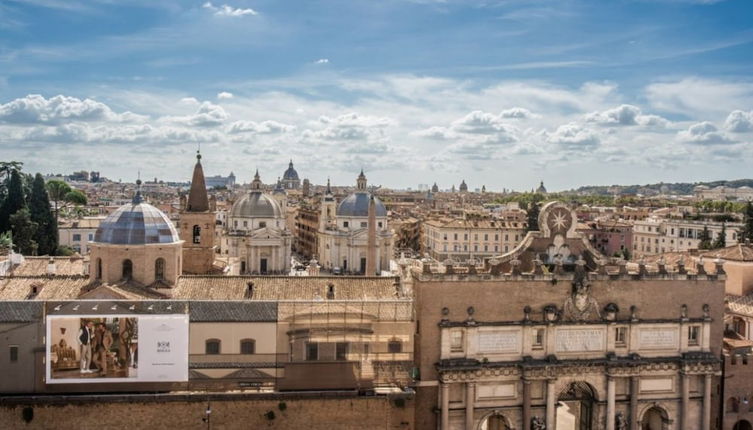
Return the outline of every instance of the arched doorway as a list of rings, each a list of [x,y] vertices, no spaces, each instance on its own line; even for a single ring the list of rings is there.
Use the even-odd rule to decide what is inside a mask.
[[[133,264],[131,260],[127,259],[123,261],[122,266],[122,278],[127,280],[132,278],[133,274]]]
[[[505,416],[500,413],[495,411],[490,414],[482,420],[480,426],[477,428],[480,430],[512,430],[508,420]]]
[[[733,425],[733,430],[753,430],[753,428],[751,425],[751,423],[746,420],[741,420],[737,422]]]
[[[592,430],[593,426],[594,411],[594,407],[596,396],[595,390],[586,382],[579,381],[570,383],[559,395],[556,413],[556,426],[557,430]]]
[[[669,420],[667,414],[665,410],[657,406],[653,406],[645,412],[641,421],[641,430],[664,430],[668,429]]]
[[[165,266],[166,264],[165,259],[160,257],[155,260],[155,281],[164,281],[165,279]]]

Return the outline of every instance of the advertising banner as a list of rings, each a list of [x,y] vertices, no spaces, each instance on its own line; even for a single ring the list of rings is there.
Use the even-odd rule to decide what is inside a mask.
[[[188,380],[188,316],[184,314],[132,315],[56,315],[47,317],[47,383],[162,382],[182,382]]]

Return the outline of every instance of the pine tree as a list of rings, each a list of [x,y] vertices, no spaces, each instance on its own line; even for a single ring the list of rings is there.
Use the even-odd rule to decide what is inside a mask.
[[[698,247],[700,250],[704,250],[711,249],[711,240],[710,233],[707,227],[704,224],[704,228],[699,236],[699,242]]]
[[[13,242],[20,254],[27,255],[36,255],[37,249],[37,243],[34,239],[37,229],[37,224],[31,220],[30,211],[26,208],[22,208],[11,215],[10,220]]]
[[[538,219],[540,210],[538,202],[533,201],[528,205],[527,216],[527,227],[526,231],[539,231]]]
[[[744,217],[744,225],[745,223],[743,234],[743,238],[749,241],[753,242],[753,203],[750,201],[748,201],[745,208]]]
[[[25,201],[21,173],[17,170],[12,170],[9,179],[7,187],[7,194],[4,200],[0,206],[0,232],[4,232],[11,229],[10,217],[23,207],[25,207]]]
[[[33,181],[29,204],[31,220],[37,224],[35,239],[38,245],[38,255],[55,255],[58,245],[58,230],[56,220],[52,211],[44,179],[41,174],[37,173]]]
[[[718,249],[726,247],[726,226],[723,222],[721,232],[717,235],[712,245],[712,249]]]

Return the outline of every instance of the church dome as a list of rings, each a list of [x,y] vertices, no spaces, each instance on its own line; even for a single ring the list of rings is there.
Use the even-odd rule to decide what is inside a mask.
[[[357,192],[344,199],[338,206],[336,213],[337,216],[353,217],[368,217],[369,200],[370,198],[369,194],[365,192]],[[377,217],[383,217],[388,215],[385,207],[381,201],[375,196],[375,213]]]
[[[289,164],[289,165],[288,169],[284,172],[283,177],[284,180],[299,180],[298,172],[294,169],[292,159]]]
[[[252,191],[244,196],[232,206],[230,217],[253,218],[278,218],[282,217],[282,211],[275,199],[259,191]]]
[[[173,224],[163,212],[151,205],[140,201],[140,195],[130,204],[124,205],[106,217],[100,224],[95,234],[95,242],[108,244],[123,245],[166,244],[180,242],[179,236]]]

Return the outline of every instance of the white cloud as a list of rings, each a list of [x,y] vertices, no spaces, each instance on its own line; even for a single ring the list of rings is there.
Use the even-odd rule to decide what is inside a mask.
[[[225,4],[219,7],[214,5],[210,2],[207,2],[202,5],[203,8],[213,11],[215,16],[241,17],[247,15],[258,15],[258,12],[250,8],[235,8]]]
[[[329,63],[329,59],[325,58],[320,58],[313,63],[318,64],[327,64]]]
[[[163,117],[162,120],[170,122],[199,127],[211,127],[221,125],[229,118],[229,114],[220,106],[207,101],[204,101],[199,107],[197,111],[193,115],[183,116],[171,116]]]
[[[731,132],[738,133],[753,132],[753,111],[747,112],[739,110],[736,110],[731,112],[725,121],[725,129]]]
[[[261,122],[247,121],[243,120],[232,123],[228,129],[229,134],[249,133],[258,134],[274,134],[287,132],[295,130],[295,126],[278,122],[276,121],[269,120]]]
[[[692,125],[686,130],[680,131],[678,134],[678,139],[682,142],[701,145],[706,144],[711,145],[733,143],[724,133],[720,132],[716,126],[710,122],[704,121]]]
[[[576,123],[570,123],[559,126],[555,132],[547,135],[546,140],[550,143],[562,146],[565,148],[578,150],[583,149],[590,149],[599,145],[600,139],[598,135],[592,130],[584,127]]]
[[[231,99],[235,96],[232,93],[223,91],[224,92],[219,92],[217,95],[217,99],[223,100],[224,99]]]
[[[669,121],[657,115],[643,115],[640,108],[633,105],[624,104],[617,107],[599,112],[599,111],[590,113],[585,116],[585,121],[607,126],[635,126],[640,125],[649,127],[664,128],[669,124]]]
[[[692,117],[704,117],[708,118],[710,114],[722,116],[742,106],[753,106],[753,83],[747,82],[734,82],[692,77],[679,80],[652,84],[645,89],[646,95],[652,107],[663,111],[682,114]]]
[[[200,103],[199,100],[193,97],[185,97],[180,99],[180,102],[186,104],[190,104],[197,105]]]
[[[88,99],[81,99],[59,95],[47,99],[40,95],[27,95],[26,97],[18,98],[0,106],[0,122],[19,124],[30,124],[34,123],[55,124],[70,121],[103,121],[126,122],[144,120],[145,116],[134,114],[130,112],[116,113],[103,103]]]
[[[500,113],[500,118],[519,119],[527,119],[537,117],[537,116],[527,109],[518,107],[515,107],[510,109],[504,110]]]

